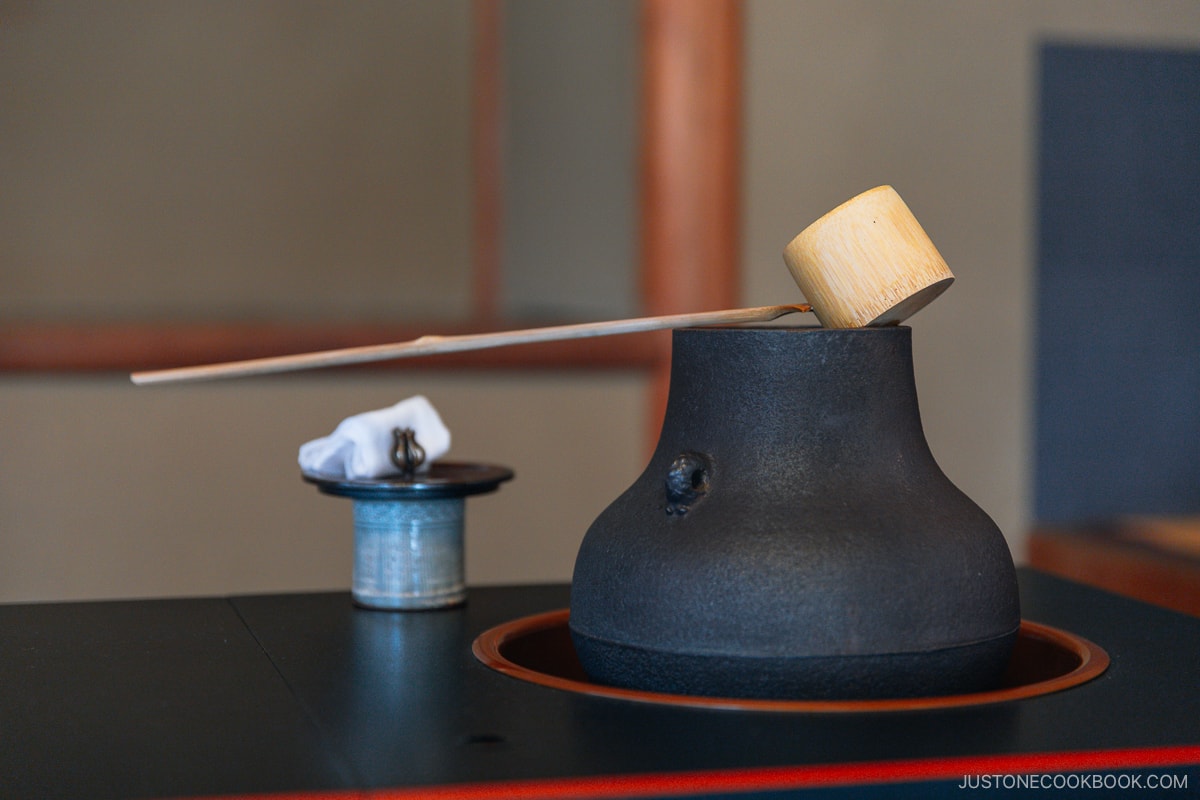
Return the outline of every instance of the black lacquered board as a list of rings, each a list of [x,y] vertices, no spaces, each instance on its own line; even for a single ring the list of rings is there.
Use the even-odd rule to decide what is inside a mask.
[[[1113,662],[1101,678],[1059,694],[976,708],[857,714],[768,714],[650,705],[560,691],[507,677],[484,666],[470,652],[477,635],[505,621],[568,605],[567,586],[477,587],[461,609],[407,613],[355,609],[347,593],[0,607],[0,732],[1,795],[10,798],[207,796],[240,793],[303,792],[315,797],[337,790],[442,790],[452,785],[465,796],[508,790],[511,796],[695,796],[737,790],[755,797],[957,795],[962,770],[1073,769],[1169,772],[1200,781],[1200,698],[1194,662],[1200,650],[1200,621],[1024,570],[1021,574],[1023,617],[1077,633],[1106,648]]]

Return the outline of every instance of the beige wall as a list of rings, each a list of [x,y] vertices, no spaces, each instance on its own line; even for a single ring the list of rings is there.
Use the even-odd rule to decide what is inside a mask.
[[[750,304],[776,302],[793,290],[778,252],[805,225],[850,196],[878,184],[891,183],[907,201],[956,274],[957,281],[943,297],[912,319],[919,393],[927,438],[944,471],[998,521],[1018,559],[1023,558],[1031,508],[1032,272],[1034,259],[1037,45],[1046,39],[1154,46],[1200,44],[1200,5],[1192,2],[997,1],[751,0],[748,6],[748,52],[744,231],[745,299]]]
[[[224,593],[343,587],[349,585],[350,519],[347,501],[321,496],[300,481],[293,459],[300,442],[326,432],[343,416],[420,392],[434,400],[455,432],[454,456],[510,464],[519,476],[497,494],[468,502],[468,579],[481,583],[566,579],[586,524],[641,470],[646,386],[640,375],[605,374],[328,374],[183,388],[133,389],[122,376],[84,377],[11,376],[0,378],[0,600]],[[907,199],[959,277],[949,293],[914,319],[922,409],[930,442],[945,471],[995,517],[1020,555],[1029,518],[1030,387],[1035,61],[1037,41],[1050,36],[1108,43],[1167,44],[1200,42],[1200,6],[1191,2],[805,2],[749,0],[748,15],[744,248],[744,300],[753,304],[795,296],[779,257],[783,245],[810,220],[862,189],[889,182]],[[7,153],[0,185],[5,210],[42,180]],[[107,189],[118,199],[131,188],[117,175]],[[16,275],[14,263],[0,261],[0,282]],[[56,99],[67,111],[83,99],[64,95]],[[70,63],[74,50],[65,45],[54,59]]]
[[[30,2],[0,16],[0,77],[0,266],[4,278],[0,315],[160,318],[279,316],[370,319],[461,318],[468,314],[472,179],[469,157],[470,41],[468,0],[333,4],[306,2],[87,1],[65,4]]]
[[[453,432],[451,458],[504,464],[516,470],[516,478],[494,494],[467,500],[468,580],[479,583],[567,580],[586,525],[640,472],[643,393],[640,377],[618,373],[573,377],[523,373],[505,377],[408,373],[375,377],[326,375],[180,387],[135,388],[123,378],[11,378],[0,380],[0,598],[7,600],[227,593],[348,587],[353,540],[350,501],[322,495],[300,479],[295,450],[308,438],[326,434],[342,417],[420,392],[430,398]]]

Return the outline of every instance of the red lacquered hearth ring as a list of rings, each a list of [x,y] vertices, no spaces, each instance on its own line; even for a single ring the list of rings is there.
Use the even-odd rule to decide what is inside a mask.
[[[473,642],[473,653],[485,666],[517,679],[565,691],[646,703],[729,710],[814,713],[903,711],[983,705],[1040,696],[1077,686],[1100,676],[1109,666],[1109,657],[1103,649],[1082,637],[1036,622],[1022,621],[1010,664],[999,689],[970,694],[909,698],[856,700],[807,700],[722,698],[663,694],[601,685],[590,681],[577,660],[568,629],[569,610],[562,609],[509,621],[485,632]]]

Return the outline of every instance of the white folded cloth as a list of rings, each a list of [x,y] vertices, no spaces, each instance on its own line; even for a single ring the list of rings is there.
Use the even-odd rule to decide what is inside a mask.
[[[425,397],[418,395],[402,401],[391,407],[357,414],[342,421],[330,435],[303,444],[299,450],[299,465],[304,472],[345,477],[352,480],[379,478],[398,474],[402,471],[393,462],[391,456],[395,445],[394,432],[396,428],[412,428],[416,441],[425,452],[425,459],[417,471],[427,471],[432,463],[449,451],[451,437],[439,414]]]

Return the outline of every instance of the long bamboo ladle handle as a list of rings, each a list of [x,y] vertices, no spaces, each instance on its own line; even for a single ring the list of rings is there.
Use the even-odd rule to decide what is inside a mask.
[[[132,373],[131,380],[138,385],[191,382],[222,378],[245,377],[317,368],[367,363],[387,360],[550,341],[585,338],[689,327],[764,322],[789,314],[812,311],[811,305],[798,304],[715,311],[577,324],[490,333],[443,336],[425,336],[405,342],[365,346],[223,363]]]
[[[905,202],[886,184],[858,195],[812,223],[784,249],[784,260],[810,305],[781,305],[559,326],[494,333],[451,336],[425,336],[412,341],[191,367],[133,373],[134,384],[168,383],[256,375],[548,341],[632,333],[663,329],[769,321],[790,313],[812,311],[826,328],[847,328],[897,324],[918,311],[943,292],[955,278]]]

